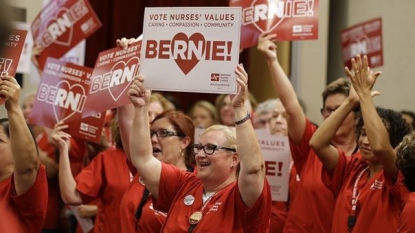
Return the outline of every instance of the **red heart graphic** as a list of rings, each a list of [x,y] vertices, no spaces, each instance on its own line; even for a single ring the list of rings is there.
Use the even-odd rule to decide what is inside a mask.
[[[68,92],[70,91],[76,94],[80,94],[81,96],[78,100],[83,104],[78,104],[78,106],[82,106],[83,109],[83,107],[85,103],[85,99],[86,95],[85,94],[85,90],[83,86],[79,84],[75,84],[71,85],[68,81],[61,81],[55,86],[58,88],[66,90]],[[53,105],[53,111],[55,116],[56,122],[62,121],[67,122],[67,120],[71,118],[76,114],[81,114],[82,111],[80,108],[81,113],[75,110],[75,111],[70,108],[71,107],[65,108],[63,108],[54,104]],[[55,103],[55,101],[57,97],[57,95],[54,100]]]
[[[273,4],[273,9],[275,8],[280,9],[279,14],[280,12],[282,16],[280,19],[277,15],[273,15],[273,19],[268,19],[268,18],[264,20],[253,21],[253,25],[260,31],[262,32],[269,31],[275,29],[278,25],[282,23],[285,17],[284,11],[285,7],[284,8],[285,1],[277,0],[254,0],[251,5],[254,9],[256,5],[267,5],[267,9],[269,10],[271,8],[270,5]],[[265,14],[268,15],[268,12]]]
[[[177,33],[173,38],[171,46],[171,50],[173,55],[175,59],[174,59],[176,63],[185,75],[186,75],[196,66],[199,61],[199,57],[198,59],[194,52],[192,53],[189,58],[188,53],[189,44],[192,43],[200,50],[202,50],[201,57],[202,57],[205,51],[205,39],[203,35],[199,33],[195,33],[193,34],[188,38],[186,34],[182,33]],[[182,41],[186,43],[186,48],[183,48],[183,46],[177,47],[177,49],[183,50],[184,49],[184,58],[182,53],[178,53],[181,51],[175,51],[175,45],[177,41]],[[201,45],[202,47],[201,49],[199,44],[201,41]]]
[[[65,20],[67,20],[71,21],[69,17],[69,14],[67,9],[63,9],[63,10],[56,14],[56,16],[52,18],[51,19],[46,25],[47,29],[48,27],[49,29],[50,25],[55,24],[54,28],[60,32],[64,31],[65,29],[65,32],[59,36],[58,36],[54,42],[56,44],[64,46],[70,46],[72,41],[73,33],[73,25],[69,27],[66,25],[67,21]],[[58,26],[58,29],[56,29],[56,26]],[[58,22],[58,19],[62,19],[60,20]],[[63,16],[66,14],[66,17]],[[51,33],[53,32],[48,32]]]
[[[110,87],[109,88],[108,90],[114,101],[117,101],[123,93],[127,90],[129,86],[131,81],[138,71],[139,65],[139,58],[137,57],[132,57],[132,58],[127,61],[128,62],[121,61],[117,62],[111,69],[111,73],[112,73],[116,70],[120,69],[123,70],[127,67],[131,68],[130,69],[134,66],[135,66],[133,71],[129,81],[127,77],[126,80],[121,80],[121,82],[124,81],[124,82],[114,86]]]

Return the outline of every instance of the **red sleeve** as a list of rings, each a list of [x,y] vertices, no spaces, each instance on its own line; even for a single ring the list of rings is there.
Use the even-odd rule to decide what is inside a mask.
[[[237,192],[235,192],[236,204],[236,211],[243,213],[243,220],[245,232],[268,232],[270,225],[271,209],[272,203],[271,194],[269,186],[267,179],[265,179],[263,189],[261,194],[258,198],[254,205],[250,209],[244,204],[239,191],[238,181],[237,184]]]
[[[398,203],[398,206],[402,206],[406,199],[407,199],[409,192],[403,183],[404,179],[403,175],[399,171],[397,180],[394,183],[391,177],[385,173],[384,172],[385,180],[385,185],[390,191],[390,192],[395,199]]]
[[[104,170],[103,153],[100,153],[92,160],[90,164],[86,167],[77,175],[75,179],[77,183],[77,189],[81,196],[83,203],[86,204],[99,197],[100,197],[103,191],[102,189],[103,183],[103,179],[102,175]]]
[[[47,208],[48,196],[48,191],[46,174],[46,170],[44,165],[40,165],[37,175],[36,179],[32,186],[29,190],[22,194],[18,196],[15,193],[14,174],[11,181],[12,187],[12,193],[11,198],[16,206],[24,220],[29,221],[40,221],[40,223],[43,223]]]
[[[414,193],[411,193],[407,203],[406,203],[404,208],[401,214],[399,227],[398,230],[399,233],[411,233],[415,232],[415,223],[414,219],[415,213],[415,198]]]
[[[308,145],[310,140],[317,128],[306,118],[305,119],[306,123],[305,125],[305,129],[302,138],[299,143],[300,144],[296,144],[291,140],[293,139],[289,138],[291,153],[294,163],[294,165],[300,177],[301,177],[303,167],[307,161],[309,153],[311,149],[312,148]]]
[[[188,180],[196,176],[192,173],[187,172],[179,169],[172,165],[168,164],[162,163],[162,168],[159,187],[159,195],[157,199],[153,197],[153,205],[156,210],[167,213],[174,200],[177,193],[184,183]]]
[[[339,158],[338,162],[333,173],[334,174],[331,174],[324,169],[322,169],[322,182],[331,190],[335,197],[338,195],[342,187],[345,177],[347,169],[349,162],[349,157],[346,156],[343,151],[339,150],[338,149]]]

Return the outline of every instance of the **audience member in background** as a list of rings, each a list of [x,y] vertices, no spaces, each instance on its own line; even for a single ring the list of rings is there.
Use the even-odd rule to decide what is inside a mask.
[[[323,165],[309,146],[309,142],[311,138],[316,130],[316,126],[311,123],[306,117],[298,100],[294,89],[279,63],[277,57],[276,34],[265,32],[260,35],[259,40],[258,48],[266,57],[269,68],[275,89],[278,94],[281,101],[285,108],[291,151],[295,167],[300,179],[295,198],[291,203],[290,210],[284,228],[284,232],[331,233],[331,228],[334,206],[334,198],[332,193],[321,180],[321,174],[323,171]],[[327,86],[323,94],[323,104],[322,114],[325,120],[336,110],[347,97],[349,93],[350,84],[344,79],[338,79]],[[331,143],[338,148],[344,151],[346,155],[352,155],[358,151],[354,129],[355,123],[354,113],[351,113],[345,120],[337,132]]]
[[[54,233],[59,231],[61,220],[61,213],[63,206],[63,204],[60,196],[58,174],[58,159],[57,148],[50,140],[50,130],[44,127],[37,125],[28,123],[33,133],[38,147],[39,155],[39,159],[46,169],[48,184],[48,205],[45,219],[41,233]],[[36,97],[36,93],[28,93],[22,102],[22,110],[27,123],[32,110]]]
[[[399,112],[401,113],[403,117],[406,121],[412,128],[412,130],[415,130],[415,113],[411,111],[406,110],[403,110]]]
[[[168,109],[169,103],[167,99],[160,93],[155,92],[154,94],[153,92],[150,98],[149,111],[148,111],[150,122],[154,120],[156,116],[157,116]]]
[[[234,110],[231,105],[230,95],[228,95],[223,94],[218,96],[217,97],[215,101],[215,105],[219,115],[219,122],[224,125],[229,126],[234,126]],[[254,112],[253,111],[256,107],[257,106],[257,102],[254,96],[249,92],[247,92],[245,97],[246,101],[245,102],[245,106],[248,112],[253,116]]]
[[[258,104],[254,111],[254,116],[252,120],[253,126],[255,130],[262,129],[267,130],[269,133],[270,127],[269,127],[271,116],[272,116],[272,112],[275,108],[279,100],[277,99],[270,99]]]
[[[400,217],[399,224],[398,233],[411,233],[415,232],[415,223],[414,219],[415,213],[415,132],[412,133],[405,136],[401,144],[397,147],[396,151],[397,155],[397,165],[400,171],[404,178],[403,182],[410,193],[405,202],[403,210]]]
[[[195,102],[191,108],[188,115],[191,117],[195,126],[196,127],[205,129],[219,122],[218,115],[217,111],[214,105],[207,101],[201,100],[196,102]]]
[[[35,140],[27,124],[19,102],[20,94],[20,87],[14,77],[8,76],[2,76],[0,79],[0,96],[6,100],[4,105],[7,112],[8,119],[4,118],[0,120],[0,189],[0,232],[17,233],[37,233],[41,231],[47,210],[48,194],[47,179],[45,167],[40,162]],[[1,7],[0,11],[5,10]]]
[[[396,165],[396,153],[394,149],[410,131],[410,127],[398,112],[392,110],[375,107],[371,96],[379,94],[371,90],[381,72],[374,73],[368,66],[368,61],[365,55],[362,60],[358,54],[356,59],[352,59],[352,70],[346,69],[346,73],[353,85],[348,96],[338,109],[328,117],[316,131],[310,141],[311,146],[323,164],[325,172],[322,173],[323,180],[334,194],[336,201],[332,226],[332,232],[341,233],[346,233],[350,232],[359,233],[376,232],[393,233],[397,231],[401,207],[406,196],[407,192],[402,182],[398,177],[399,171]],[[360,156],[347,157],[344,151],[335,147],[331,144],[332,140],[342,123],[360,103],[362,115],[357,124],[356,130],[360,151]]]
[[[193,145],[197,167],[197,175],[185,172],[181,169],[158,160],[161,156],[169,154],[176,154],[178,150],[192,150],[192,138],[168,124],[167,120],[155,120],[150,128],[148,121],[147,107],[150,99],[150,91],[143,86],[143,76],[136,77],[131,86],[129,93],[130,99],[134,106],[134,115],[131,129],[130,142],[130,151],[132,161],[155,201],[154,208],[159,211],[168,212],[167,219],[160,232],[267,232],[269,221],[271,202],[269,186],[265,178],[264,162],[260,150],[244,101],[247,91],[247,75],[242,66],[238,65],[236,70],[238,86],[238,93],[232,97],[232,105],[237,121],[234,122],[236,130],[225,126],[211,126],[201,135],[200,144]],[[162,141],[154,135],[162,129],[169,131],[170,136]],[[169,151],[165,150],[164,145],[169,145]]]

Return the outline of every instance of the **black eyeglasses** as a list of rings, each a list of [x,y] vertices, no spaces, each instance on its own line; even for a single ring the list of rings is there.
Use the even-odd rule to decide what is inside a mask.
[[[233,148],[226,147],[210,144],[203,145],[199,144],[194,144],[193,147],[194,153],[196,154],[200,152],[203,148],[204,153],[207,155],[212,155],[217,149],[221,149],[229,151],[235,152],[237,151]]]
[[[151,139],[155,134],[158,138],[162,138],[174,136],[184,137],[186,136],[182,133],[171,131],[170,131],[166,129],[160,129],[156,131],[150,131],[150,135]]]
[[[329,116],[341,106],[336,106],[338,107],[332,108],[327,107],[320,109],[321,114],[326,117]]]

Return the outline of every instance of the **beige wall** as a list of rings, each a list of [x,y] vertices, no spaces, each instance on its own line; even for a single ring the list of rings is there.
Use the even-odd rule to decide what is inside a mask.
[[[384,56],[384,66],[374,69],[379,70],[383,73],[378,80],[375,89],[381,91],[382,95],[376,98],[376,104],[380,106],[397,110],[407,109],[415,112],[415,73],[413,72],[415,64],[415,30],[414,26],[415,18],[414,12],[415,6],[415,1],[411,0],[394,1],[380,0],[348,0],[347,9],[344,10],[347,12],[347,22],[349,26],[378,17],[382,17],[383,28]]]

